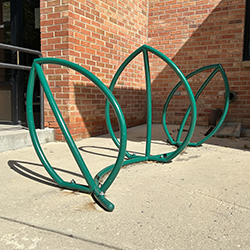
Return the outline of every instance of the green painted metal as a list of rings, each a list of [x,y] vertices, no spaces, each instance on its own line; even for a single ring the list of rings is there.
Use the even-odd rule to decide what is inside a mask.
[[[194,143],[189,142],[187,146],[199,146],[213,136],[218,130],[222,124],[225,118],[228,111],[229,105],[229,97],[230,93],[228,81],[226,74],[221,64],[213,64],[215,65],[210,65],[200,68],[186,76],[187,80],[195,75],[204,71],[214,69],[204,82],[195,95],[195,101],[197,101],[200,95],[205,88],[214,76],[219,72],[221,73],[223,79],[225,90],[225,98],[224,109],[221,117],[217,124],[211,133],[198,142]],[[177,84],[172,90],[169,95],[166,101],[163,109],[162,118],[162,122],[164,130],[168,138],[168,140],[171,144],[179,146],[183,143],[180,140],[185,125],[191,110],[191,109],[190,105],[187,110],[180,126],[179,131],[177,135],[176,141],[174,141],[169,132],[167,127],[166,120],[166,116],[167,110],[169,103],[177,90],[182,84],[182,81],[181,81],[177,83]]]
[[[121,108],[111,92],[109,90],[99,79],[90,72],[76,64],[61,59],[49,58],[40,58],[34,60],[31,70],[27,90],[27,118],[30,134],[34,147],[39,158],[47,171],[60,187],[80,191],[91,194],[102,207],[108,211],[112,211],[114,208],[113,204],[105,198],[105,194],[103,190],[107,190],[115,179],[123,163],[126,148],[127,138],[126,123]],[[91,175],[77,148],[54,99],[45,77],[41,65],[44,64],[55,64],[68,67],[84,75],[98,87],[110,102],[116,114],[119,123],[120,131],[120,144],[118,156],[115,163],[109,171],[111,173],[100,188],[99,185]],[[74,182],[69,182],[65,181],[56,173],[46,157],[39,142],[35,129],[33,113],[33,99],[34,85],[36,74],[39,78],[45,94],[61,130],[70,149],[88,185],[81,185]]]
[[[137,161],[137,162],[149,160],[163,162],[169,162],[181,152],[186,146],[189,143],[195,128],[197,114],[196,107],[195,99],[189,84],[186,78],[177,66],[165,55],[159,51],[147,45],[143,45],[131,54],[122,64],[117,71],[112,80],[109,88],[112,92],[119,77],[124,70],[131,61],[137,56],[141,53],[143,53],[145,73],[146,87],[147,113],[147,128],[146,145],[145,156],[132,155],[126,150],[126,155],[128,159],[135,159],[132,161]],[[160,58],[170,66],[177,75],[184,86],[187,92],[190,103],[191,119],[190,127],[186,136],[183,142],[175,151],[164,154],[152,156],[150,154],[152,122],[152,111],[151,88],[151,84],[149,64],[148,52],[152,53]],[[110,119],[110,115],[109,108],[110,110],[110,105],[108,101],[106,101],[105,110],[106,122],[108,130],[115,144],[119,148],[120,146],[119,141],[115,135],[111,123]],[[123,165],[127,163],[124,161]]]
[[[148,52],[145,50],[143,50],[143,54],[145,73],[146,87],[147,113],[147,130],[146,147],[145,156],[150,156],[151,143],[152,135],[152,104],[151,106],[152,101],[151,88],[150,70],[149,65]]]
[[[27,119],[31,138],[36,152],[42,163],[47,171],[60,187],[83,192],[88,193],[96,200],[98,204],[106,210],[111,212],[115,206],[105,198],[105,193],[113,182],[122,166],[145,161],[169,162],[175,157],[188,145],[195,146],[199,145],[212,136],[211,134],[196,144],[190,143],[195,127],[197,115],[196,106],[196,101],[206,86],[215,75],[220,72],[223,78],[225,86],[225,102],[224,111],[220,120],[213,132],[215,133],[225,118],[228,109],[229,99],[229,90],[227,77],[221,65],[219,64],[207,66],[193,72],[186,77],[183,74],[180,70],[169,58],[159,51],[147,45],[143,45],[131,54],[121,65],[112,79],[109,89],[94,75],[84,68],[74,63],[60,59],[50,58],[43,58],[35,59],[32,66],[29,79],[27,91]],[[70,133],[55,101],[43,72],[41,64],[54,64],[64,66],[73,69],[86,77],[94,83],[102,92],[106,98],[105,113],[107,127],[111,137],[115,144],[119,149],[118,156],[114,164],[106,167],[97,173],[93,179]],[[116,83],[121,74],[130,62],[142,52],[144,62],[146,89],[147,115],[147,125],[145,155],[130,154],[126,149],[127,139],[127,135],[125,119],[119,104],[112,93]],[[45,94],[61,130],[70,149],[88,185],[78,184],[72,181],[70,182],[65,181],[56,173],[46,157],[39,142],[35,129],[33,113],[33,100],[34,84],[36,76],[39,78]],[[170,142],[178,147],[174,151],[162,154],[155,155],[151,155],[152,125],[152,105],[151,82],[148,52],[157,56],[172,68],[180,80],[170,93],[164,106],[162,119],[164,130]],[[183,84],[187,93],[190,104],[182,122],[176,141],[173,140],[167,128],[166,121],[166,116],[168,105],[175,92]],[[206,80],[198,91],[194,96],[187,79],[205,70],[215,69]],[[120,129],[119,140],[117,138],[113,130],[110,119],[110,104],[116,113]],[[191,120],[188,132],[185,138],[182,142],[180,140],[183,130],[191,111]],[[102,183],[101,180],[105,175],[108,175]]]

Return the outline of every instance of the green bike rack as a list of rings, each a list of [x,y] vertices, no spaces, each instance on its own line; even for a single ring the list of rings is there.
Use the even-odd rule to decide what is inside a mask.
[[[27,92],[27,119],[31,138],[38,157],[51,177],[57,182],[60,187],[68,189],[75,190],[91,194],[98,204],[106,210],[111,212],[114,208],[114,205],[105,198],[105,192],[110,186],[112,184],[120,169],[124,160],[124,156],[126,148],[127,138],[126,123],[121,108],[111,92],[108,89],[99,79],[90,72],[76,64],[61,59],[49,58],[40,58],[33,61],[28,83]],[[108,168],[108,171],[103,170],[102,173],[111,172],[101,187],[97,179],[92,177],[88,169],[77,148],[54,99],[45,77],[41,65],[43,64],[55,64],[68,67],[84,75],[95,84],[99,88],[109,101],[114,109],[119,123],[120,131],[120,146],[118,156],[115,163]],[[78,184],[73,181],[69,182],[64,181],[54,170],[50,164],[43,151],[39,142],[35,129],[33,113],[33,99],[34,85],[36,74],[37,74],[49,103],[62,132],[69,147],[88,185],[82,185]]]
[[[215,75],[219,72],[221,73],[223,79],[225,90],[225,98],[224,109],[219,121],[212,131],[205,137],[201,140],[195,143],[188,142],[188,146],[195,146],[195,147],[199,146],[213,136],[218,130],[222,124],[225,118],[228,111],[229,105],[229,99],[230,93],[228,81],[226,74],[221,64],[213,64],[215,65],[210,65],[200,68],[186,76],[187,80],[195,75],[204,71],[213,69],[212,73],[209,75],[197,92],[195,96],[195,101],[197,101],[200,95],[204,89]],[[167,127],[166,120],[166,115],[168,106],[170,101],[179,87],[182,85],[182,81],[181,81],[177,83],[177,84],[172,90],[169,95],[164,106],[162,116],[162,123],[169,142],[173,145],[180,146],[185,141],[181,142],[180,139],[185,125],[187,120],[190,113],[191,107],[189,106],[183,119],[178,132],[176,139],[176,141],[174,141],[169,132]]]
[[[147,160],[161,162],[169,162],[181,152],[189,142],[195,129],[196,117],[197,116],[195,98],[189,85],[186,78],[176,65],[166,56],[157,50],[147,45],[143,45],[129,56],[119,68],[111,82],[109,89],[94,75],[84,68],[74,63],[60,59],[52,58],[40,58],[34,60],[30,73],[27,90],[27,120],[32,141],[36,152],[40,160],[51,177],[57,182],[60,187],[72,190],[75,190],[90,194],[99,205],[107,211],[113,211],[114,205],[105,198],[105,193],[113,182],[122,166]],[[115,163],[103,169],[93,178],[90,173],[84,161],[79,152],[54,99],[42,69],[42,64],[54,64],[68,67],[78,72],[86,77],[94,83],[102,92],[106,98],[105,112],[107,127],[113,141],[119,149],[118,156]],[[184,86],[187,92],[190,102],[191,121],[189,129],[185,139],[182,143],[175,151],[164,154],[154,155],[150,155],[151,145],[152,115],[150,70],[149,65],[148,52],[155,54],[169,65],[177,75]],[[120,106],[112,93],[116,83],[120,75],[129,63],[140,53],[143,53],[146,81],[147,115],[147,134],[145,156],[132,155],[126,150],[127,138],[126,123]],[[36,133],[33,114],[33,100],[34,84],[36,75],[38,76],[46,96],[60,128],[71,151],[88,185],[77,184],[73,181],[69,182],[65,181],[56,173],[43,152]],[[113,108],[118,120],[120,131],[120,140],[117,139],[112,128],[110,118],[110,104]],[[101,185],[100,180],[105,174],[110,174]],[[128,158],[124,161],[125,156]]]
[[[193,134],[195,127],[197,114],[196,107],[195,99],[189,84],[186,78],[177,66],[165,55],[159,51],[147,45],[143,45],[131,54],[123,63],[119,68],[114,76],[112,80],[109,88],[111,92],[112,92],[119,77],[128,64],[138,55],[143,52],[145,73],[146,87],[147,114],[147,130],[145,156],[131,155],[127,150],[125,154],[128,159],[124,161],[123,165],[126,165],[139,162],[150,160],[150,161],[165,162],[169,162],[181,152],[186,146],[189,142]],[[190,103],[191,121],[189,129],[185,139],[181,145],[174,151],[168,153],[156,155],[150,155],[151,145],[152,119],[152,111],[151,88],[151,84],[149,63],[148,52],[154,54],[160,58],[168,64],[177,75],[184,86],[187,92]],[[120,143],[115,135],[111,124],[110,117],[110,104],[107,99],[105,107],[105,112],[107,127],[113,141],[118,148],[120,147]]]

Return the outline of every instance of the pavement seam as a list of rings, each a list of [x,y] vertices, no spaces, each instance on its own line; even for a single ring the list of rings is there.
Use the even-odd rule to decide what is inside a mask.
[[[74,236],[73,234],[68,234],[62,231],[58,231],[53,229],[41,227],[42,226],[33,225],[29,223],[21,221],[14,219],[1,216],[0,215],[0,220],[4,220],[10,222],[16,223],[22,225],[23,225],[47,232],[56,234],[62,236],[71,238],[75,239],[89,243],[100,246],[105,247],[116,250],[124,250],[124,249],[109,245],[105,243],[102,243],[98,242],[88,239],[83,238],[78,236]]]

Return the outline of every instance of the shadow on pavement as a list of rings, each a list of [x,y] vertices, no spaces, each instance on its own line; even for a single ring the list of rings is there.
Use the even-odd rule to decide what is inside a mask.
[[[35,167],[40,167],[44,168],[45,167],[41,164],[34,163],[21,161],[11,160],[9,160],[8,163],[9,167],[16,172],[21,175],[32,180],[39,182],[43,184],[55,187],[60,188],[59,186],[53,179],[36,172],[36,171],[31,170],[31,169],[24,166],[25,165],[29,165]],[[59,171],[65,173],[84,179],[83,175],[78,174],[67,170],[58,168],[54,168],[55,171]]]

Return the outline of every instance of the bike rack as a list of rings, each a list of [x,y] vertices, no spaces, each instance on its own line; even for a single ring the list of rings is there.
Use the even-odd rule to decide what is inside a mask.
[[[224,94],[225,100],[224,109],[219,121],[212,131],[205,137],[201,140],[195,143],[188,142],[188,146],[192,146],[196,147],[199,146],[213,136],[218,130],[222,124],[225,118],[228,111],[229,105],[230,93],[228,81],[226,74],[221,64],[215,64],[213,65],[209,65],[201,68],[193,72],[186,76],[187,80],[195,75],[204,71],[214,69],[204,82],[197,92],[195,96],[195,101],[197,101],[200,95],[205,88],[214,76],[219,72],[221,73],[223,79],[225,90],[225,96]],[[170,101],[179,87],[183,84],[180,80],[172,90],[169,95],[166,101],[163,109],[162,118],[162,123],[166,134],[168,138],[168,142],[172,144],[173,145],[180,146],[183,142],[180,141],[181,136],[185,125],[191,110],[191,107],[189,106],[183,119],[178,132],[177,136],[176,141],[174,141],[169,132],[166,123],[165,124],[166,119],[166,115],[168,106]]]
[[[126,125],[124,117],[120,107],[113,95],[103,83],[95,76],[87,70],[74,63],[60,59],[52,58],[40,58],[34,60],[32,66],[28,83],[27,96],[27,120],[32,141],[36,152],[40,160],[51,177],[57,182],[60,187],[72,190],[76,190],[82,192],[91,194],[101,207],[108,211],[112,211],[114,209],[114,205],[106,199],[104,193],[112,183],[117,175],[122,165],[126,148],[127,136]],[[114,109],[118,119],[120,130],[120,146],[118,156],[115,163],[111,167],[110,165],[111,173],[100,188],[97,179],[92,177],[75,143],[58,108],[43,72],[41,65],[44,64],[55,64],[68,67],[82,74],[92,81],[103,93],[109,101]],[[33,96],[35,77],[37,73],[40,81],[51,108],[59,125],[67,143],[88,185],[82,185],[78,184],[73,181],[69,182],[64,181],[55,171],[50,164],[43,151],[40,144],[36,133],[33,114]]]
[[[181,152],[187,145],[191,145],[190,141],[194,131],[197,117],[196,106],[196,101],[201,92],[216,73],[220,70],[225,82],[226,77],[221,66],[207,66],[215,69],[214,71],[198,92],[195,97],[187,80],[189,78],[195,74],[202,71],[201,69],[185,77],[178,67],[166,56],[159,51],[147,45],[143,45],[131,54],[122,64],[117,71],[112,80],[109,89],[93,74],[84,68],[74,63],[62,59],[50,58],[39,58],[34,60],[31,70],[28,84],[27,95],[27,119],[31,138],[36,152],[40,160],[51,177],[57,182],[60,187],[90,194],[99,205],[107,211],[112,211],[115,207],[110,201],[105,198],[105,193],[113,182],[122,166],[134,163],[146,161],[169,162]],[[54,99],[42,69],[42,64],[55,64],[68,67],[78,72],[86,77],[90,80],[100,89],[107,99],[105,106],[105,114],[107,127],[112,139],[119,150],[118,156],[115,163],[103,169],[93,178],[90,173],[69,131]],[[165,104],[163,112],[163,117],[165,117],[168,104],[178,87],[183,83],[189,99],[190,105],[182,123],[182,130],[191,111],[191,120],[188,132],[183,142],[174,142],[169,133],[164,119],[163,126],[167,136],[171,143],[178,146],[175,151],[156,155],[151,155],[152,109],[151,84],[148,52],[157,56],[169,65],[179,78],[180,82],[175,87],[170,94]],[[125,119],[120,106],[112,93],[119,77],[128,64],[141,52],[143,55],[145,72],[146,88],[147,112],[147,133],[145,155],[141,156],[131,154],[126,150],[127,140],[127,132]],[[88,185],[81,185],[72,180],[71,182],[66,182],[58,175],[50,164],[43,151],[39,142],[35,129],[33,114],[33,99],[34,83],[36,75],[38,76],[51,108],[68,145]],[[118,120],[120,131],[120,139],[118,140],[114,133],[110,119],[110,104],[113,108]],[[100,179],[108,173],[108,176],[103,183],[100,183]],[[225,116],[228,107],[226,102],[223,115]],[[226,96],[227,94],[227,87],[226,85]]]
[[[114,76],[112,80],[109,88],[111,92],[112,92],[119,77],[128,64],[138,55],[143,52],[144,65],[145,71],[146,89],[147,109],[147,127],[146,148],[144,156],[138,156],[134,154],[132,156],[127,150],[125,154],[128,159],[122,164],[124,165],[150,160],[150,161],[165,162],[169,162],[175,157],[186,147],[190,140],[193,134],[195,127],[197,114],[196,109],[196,105],[192,90],[186,78],[177,66],[165,55],[159,51],[147,45],[143,45],[131,54],[123,63],[119,68]],[[151,145],[152,119],[152,109],[151,88],[150,69],[149,65],[148,52],[154,54],[160,58],[168,64],[176,74],[179,77],[181,84],[182,82],[187,92],[190,103],[191,121],[189,129],[185,139],[183,142],[175,151],[163,154],[155,155],[150,155]],[[105,111],[107,127],[112,139],[117,147],[119,148],[119,142],[116,137],[113,131],[110,119],[109,111],[110,107],[108,101],[106,101]]]

